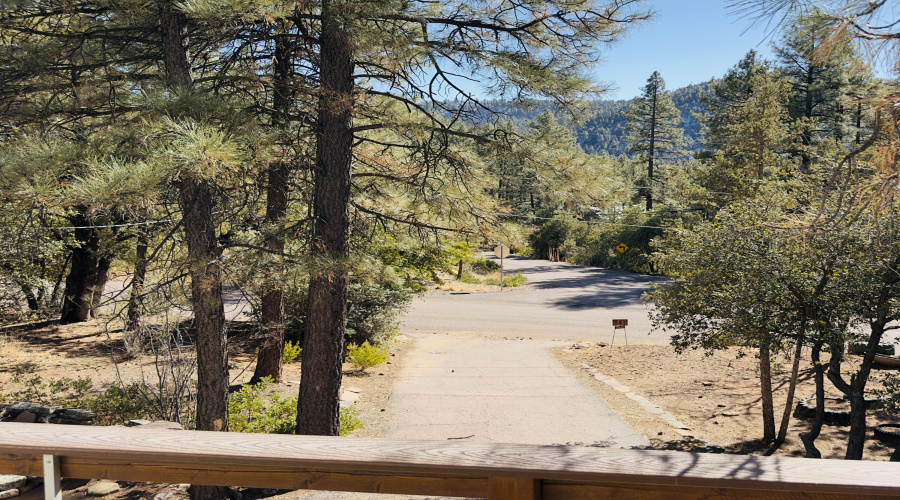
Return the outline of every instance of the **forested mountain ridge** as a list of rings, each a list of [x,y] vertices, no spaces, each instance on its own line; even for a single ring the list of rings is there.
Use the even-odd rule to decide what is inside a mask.
[[[578,144],[588,153],[617,155],[626,154],[626,120],[623,115],[632,101],[628,100],[602,100],[593,102],[590,107],[591,118],[579,124],[573,124],[549,102],[538,102],[525,106],[510,102],[498,101],[486,101],[485,104],[496,112],[503,119],[509,120],[521,127],[527,121],[533,120],[546,109],[554,112],[562,122],[576,134]],[[701,124],[692,113],[707,113],[706,108],[699,97],[708,90],[710,81],[686,86],[672,91],[672,100],[681,113],[682,125],[688,142],[687,149],[692,150],[700,149]],[[475,120],[483,123],[489,120],[486,116],[478,116]]]

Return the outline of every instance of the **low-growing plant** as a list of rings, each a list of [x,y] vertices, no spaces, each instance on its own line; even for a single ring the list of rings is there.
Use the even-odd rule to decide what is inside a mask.
[[[237,432],[281,434],[290,434],[294,432],[297,416],[297,397],[285,397],[276,392],[268,392],[269,386],[273,383],[271,377],[266,377],[255,384],[247,384],[230,396],[228,405],[229,409],[229,431]],[[341,408],[339,416],[340,435],[346,435],[355,430],[364,427],[355,408]]]
[[[229,431],[234,432],[268,433],[279,434],[290,434],[294,432],[297,410],[297,398],[286,398],[278,393],[269,394],[266,392],[274,380],[270,377],[265,377],[255,384],[247,384],[229,397],[228,406],[229,413],[228,420]]]
[[[460,276],[459,281],[469,284],[480,284],[481,280],[477,277],[470,271],[464,270]]]
[[[379,346],[370,344],[366,341],[359,345],[350,343],[347,347],[347,360],[351,363],[358,369],[360,373],[364,372],[367,368],[375,366],[384,362],[389,358],[388,350]]]
[[[45,383],[41,377],[36,375],[23,379],[24,372],[18,371],[12,376],[12,381],[24,385],[23,389],[9,394],[4,399],[12,401],[25,401],[47,405],[85,407],[89,398],[89,391],[94,386],[90,378],[83,378],[73,379],[66,377],[51,380]]]
[[[136,383],[125,385],[114,383],[102,394],[89,398],[84,406],[89,410],[97,414],[97,422],[103,425],[119,425],[133,419],[145,418],[151,415],[148,409],[148,400],[145,388],[142,384]]]
[[[511,252],[516,255],[523,258],[534,258],[535,253],[533,249],[529,246],[511,246]]]
[[[282,363],[287,364],[292,362],[297,359],[302,351],[302,349],[299,342],[286,341],[283,348],[282,355]]]
[[[484,274],[495,272],[500,270],[500,266],[497,262],[483,258],[484,257],[479,257],[474,260],[471,265],[473,271]]]
[[[137,383],[123,385],[117,382],[113,384],[105,391],[99,394],[90,394],[94,384],[90,378],[73,379],[68,377],[53,379],[45,383],[38,375],[23,381],[26,387],[22,390],[11,393],[4,399],[11,401],[26,401],[45,405],[85,409],[97,414],[97,423],[101,425],[113,425],[122,424],[132,419],[152,416],[149,410],[147,394],[144,385]]]
[[[520,286],[527,283],[527,278],[520,273],[517,273],[509,275],[505,275],[503,279],[503,287],[515,287]],[[492,278],[485,280],[484,284],[493,285],[499,285],[500,283],[499,278]]]
[[[363,427],[362,421],[360,420],[358,411],[355,408],[350,407],[341,409],[339,417],[340,435],[344,436],[348,435],[352,432]]]
[[[900,377],[895,373],[886,374],[882,379],[883,389],[874,392],[882,397],[883,410],[889,414],[895,416],[900,415]]]

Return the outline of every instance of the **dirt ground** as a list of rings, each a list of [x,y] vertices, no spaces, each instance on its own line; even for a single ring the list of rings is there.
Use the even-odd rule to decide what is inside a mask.
[[[774,451],[759,440],[762,432],[757,360],[751,351],[741,357],[736,349],[707,355],[697,350],[677,355],[671,347],[651,346],[605,346],[584,343],[554,350],[554,354],[656,448],[690,451],[710,451],[710,445],[722,448],[727,453],[803,456],[803,448],[796,434],[807,429],[808,421],[793,416],[786,443]],[[156,366],[152,356],[124,359],[121,332],[102,320],[79,324],[62,326],[52,322],[18,324],[0,328],[0,401],[11,402],[11,397],[26,388],[25,381],[39,376],[44,383],[64,377],[91,379],[97,392],[115,381],[153,381]],[[365,427],[351,434],[358,437],[380,437],[391,418],[388,401],[410,340],[401,335],[392,343],[390,360],[359,375],[345,364],[343,387],[359,390],[359,400],[354,404]],[[244,321],[229,324],[229,348],[231,384],[248,382],[253,370],[255,325]],[[187,498],[187,485],[119,483],[125,487],[108,500],[143,498],[159,500],[181,500]],[[690,427],[688,438],[612,387],[593,378],[594,372],[613,377]],[[826,425],[816,443],[825,458],[843,457],[847,427]],[[790,360],[776,357],[772,366],[775,386],[776,419],[781,419],[790,365]],[[301,364],[291,363],[285,366],[283,383],[270,385],[270,390],[290,397],[297,396]],[[268,497],[283,499],[301,499],[310,493],[252,489],[240,489],[244,500]],[[888,460],[894,449],[870,438],[864,455],[867,460]],[[810,365],[804,362],[796,397],[811,396],[814,392]],[[65,498],[87,498],[85,482],[69,482]],[[874,410],[868,420],[870,428],[879,423],[899,421]],[[881,371],[876,369],[869,387],[876,388]],[[19,498],[41,498],[40,488]],[[829,395],[840,396],[827,382]]]
[[[90,378],[93,383],[93,392],[100,392],[119,379],[125,383],[140,381],[152,383],[156,372],[155,358],[150,355],[124,360],[121,332],[102,319],[71,325],[59,325],[55,322],[23,323],[0,327],[0,402],[10,403],[22,399],[14,397],[28,389],[28,381],[39,376],[43,384],[66,377],[73,379]],[[344,365],[343,387],[359,390],[359,399],[354,406],[364,427],[353,432],[350,437],[377,437],[382,436],[389,418],[388,402],[403,350],[410,342],[405,336],[398,336],[392,343],[390,360],[363,373],[358,372],[348,363]],[[253,373],[255,328],[252,323],[232,322],[229,326],[230,381],[233,386],[248,382]],[[109,500],[128,499],[183,500],[188,498],[186,484],[167,484],[119,482],[123,488],[116,493],[103,497]],[[277,392],[287,397],[297,397],[301,375],[301,363],[295,362],[284,366],[283,382],[269,386],[268,393]],[[240,492],[243,500],[260,498],[289,499],[305,497],[309,492],[290,492],[241,487]],[[64,484],[65,498],[74,500],[88,498],[87,487],[97,481],[67,480]],[[16,498],[27,500],[44,498],[42,488],[36,488]]]
[[[703,452],[710,445],[723,448],[726,453],[751,454],[772,454],[778,456],[804,456],[804,449],[797,433],[808,431],[809,421],[793,416],[797,398],[815,396],[812,368],[809,362],[802,362],[790,426],[785,443],[775,451],[762,441],[762,412],[758,375],[758,360],[752,350],[745,350],[743,357],[737,348],[716,352],[708,356],[702,351],[689,351],[678,354],[669,346],[624,345],[604,346],[582,344],[554,350],[559,360],[579,374],[580,379],[612,407],[656,448]],[[646,412],[621,392],[594,378],[589,366],[599,373],[612,377],[646,398],[689,427],[693,439],[684,437],[660,418]],[[775,358],[771,364],[777,429],[782,418],[790,374],[791,359]],[[816,443],[824,458],[843,458],[849,426],[825,425]],[[872,429],[878,423],[898,423],[897,419],[878,411],[871,411],[867,421],[869,428],[864,460],[888,460],[894,449],[872,438]],[[875,369],[868,385],[869,389],[876,389],[882,370]],[[842,396],[826,379],[826,396]],[[852,355],[844,366],[847,372],[856,367]]]

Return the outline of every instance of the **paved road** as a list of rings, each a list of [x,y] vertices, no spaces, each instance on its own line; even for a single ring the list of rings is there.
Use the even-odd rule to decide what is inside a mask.
[[[393,390],[389,407],[390,424],[385,437],[418,440],[443,440],[462,437],[468,441],[537,444],[562,444],[578,442],[594,446],[625,448],[648,445],[646,441],[627,425],[599,398],[579,381],[571,370],[562,365],[547,349],[563,342],[500,340],[460,334],[420,335],[412,348],[405,352],[403,366]]]
[[[402,331],[407,334],[441,332],[460,332],[475,333],[495,337],[518,337],[542,339],[610,341],[613,333],[612,318],[629,319],[628,340],[635,343],[668,344],[668,336],[660,332],[652,333],[648,313],[650,306],[642,301],[641,296],[652,284],[666,282],[663,278],[569,264],[513,257],[504,259],[504,268],[509,272],[519,272],[527,277],[529,283],[526,287],[509,289],[503,292],[462,293],[458,292],[431,292],[414,300],[406,316]],[[616,336],[616,343],[623,339],[620,331]]]
[[[403,366],[394,385],[387,410],[390,421],[385,437],[394,439],[433,440],[461,439],[472,442],[496,442],[538,444],[565,444],[609,448],[643,448],[649,444],[614,413],[608,405],[580,382],[572,371],[559,363],[547,349],[565,343],[533,340],[498,340],[478,335],[436,333],[415,335],[415,344],[403,353]],[[404,500],[424,497],[321,492],[309,495],[307,500]]]

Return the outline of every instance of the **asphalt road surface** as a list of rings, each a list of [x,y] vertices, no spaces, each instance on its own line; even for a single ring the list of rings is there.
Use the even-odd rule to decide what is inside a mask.
[[[660,331],[652,332],[648,314],[652,306],[640,298],[655,283],[664,283],[666,278],[512,256],[504,260],[504,270],[509,273],[522,273],[528,280],[528,285],[497,292],[430,292],[415,299],[409,309],[401,331],[408,334],[425,333],[470,333],[493,337],[599,341],[610,342],[614,332],[612,319],[628,319],[627,329],[616,332],[616,343],[623,342],[627,332],[629,343],[668,344],[668,335]]]

